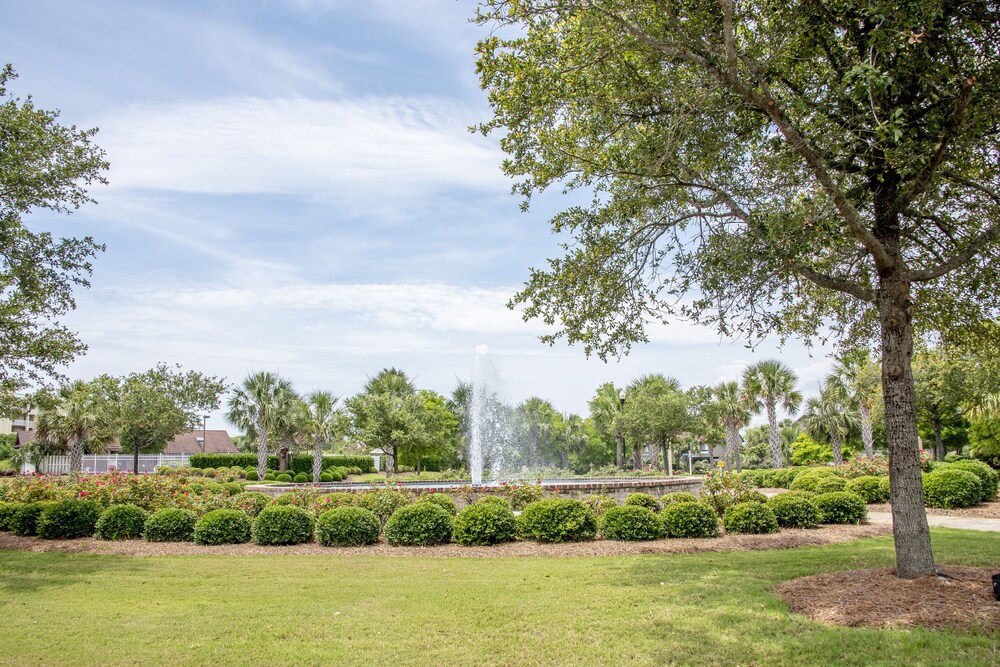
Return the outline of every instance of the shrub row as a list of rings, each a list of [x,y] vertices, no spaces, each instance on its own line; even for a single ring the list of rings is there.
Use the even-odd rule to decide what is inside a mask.
[[[251,468],[257,469],[257,456],[253,454],[192,454],[189,460],[190,467],[199,468],[228,468],[236,466],[242,469]],[[374,462],[371,456],[323,456],[322,469],[336,467],[359,468],[363,473],[374,472]],[[312,455],[298,455],[290,458],[290,469],[294,474],[303,473],[311,477],[312,471]],[[278,469],[278,456],[268,456],[268,469]]]

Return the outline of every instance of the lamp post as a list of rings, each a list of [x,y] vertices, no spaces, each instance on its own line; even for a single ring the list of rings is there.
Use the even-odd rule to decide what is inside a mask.
[[[625,390],[621,389],[618,395],[620,412],[617,426],[616,439],[616,465],[618,469],[624,470],[624,438],[622,421],[623,417],[625,401]]]
[[[203,428],[202,449],[202,453],[206,453],[207,437],[207,420],[210,415],[203,415]]]

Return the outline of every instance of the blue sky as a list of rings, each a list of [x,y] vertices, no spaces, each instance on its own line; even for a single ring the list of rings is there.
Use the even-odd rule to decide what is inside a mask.
[[[754,350],[682,321],[654,330],[653,340],[617,364],[585,359],[581,349],[539,344],[540,323],[526,323],[503,306],[533,268],[559,252],[546,220],[568,202],[559,192],[547,193],[524,214],[499,168],[503,156],[495,141],[468,132],[467,127],[488,118],[488,105],[475,77],[474,46],[485,30],[469,23],[476,3],[464,0],[328,0],[159,2],[33,0],[5,5],[0,60],[12,63],[20,76],[11,88],[20,95],[31,93],[42,108],[59,108],[64,122],[101,129],[96,142],[108,151],[110,186],[93,191],[99,202],[65,218],[39,214],[32,222],[64,234],[91,234],[109,248],[96,262],[92,289],[79,293],[77,310],[66,319],[91,349],[66,371],[74,378],[142,370],[162,360],[239,381],[250,370],[274,370],[290,378],[301,392],[324,388],[348,396],[381,368],[394,365],[416,377],[418,385],[446,393],[471,373],[475,345],[489,342],[512,400],[541,395],[564,411],[583,412],[596,386],[610,380],[622,385],[642,373],[667,372],[689,385],[735,378],[745,364],[778,354],[772,340]],[[779,353],[797,371],[808,394],[830,365],[823,353],[792,342]]]

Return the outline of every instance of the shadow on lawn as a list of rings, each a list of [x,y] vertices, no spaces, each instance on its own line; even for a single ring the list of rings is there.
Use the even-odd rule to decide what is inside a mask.
[[[149,565],[137,559],[92,554],[41,553],[6,551],[0,557],[0,596],[12,595],[20,593],[35,593],[49,589],[89,583],[96,577],[105,578],[111,573],[130,575],[148,569]]]

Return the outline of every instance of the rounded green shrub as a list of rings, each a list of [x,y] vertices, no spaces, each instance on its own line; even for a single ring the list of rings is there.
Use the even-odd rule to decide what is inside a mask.
[[[646,507],[638,505],[625,505],[620,507],[609,508],[603,517],[602,526],[602,531],[604,539],[623,541],[642,541],[659,539],[664,536],[664,529],[662,523],[654,511]]]
[[[813,528],[819,524],[819,510],[806,494],[798,492],[787,492],[779,494],[768,499],[767,504],[774,514],[779,526],[786,528]]]
[[[249,542],[251,538],[251,520],[243,511],[232,509],[218,509],[209,512],[204,515],[196,522],[194,530],[194,540],[197,544],[206,545],[239,544]]]
[[[260,545],[291,545],[311,541],[314,525],[312,512],[300,507],[286,505],[269,507],[262,510],[255,519],[252,526],[252,537],[254,542]]]
[[[36,501],[22,504],[18,507],[10,523],[12,531],[18,535],[27,536],[36,535],[38,519],[43,511],[49,507],[55,504],[55,501]]]
[[[815,485],[815,493],[819,494],[845,490],[847,481],[844,478],[836,476],[828,476],[819,480]]]
[[[982,461],[965,459],[953,463],[950,467],[954,469],[963,470],[974,474],[979,478],[981,489],[980,502],[990,502],[996,499],[998,490],[998,482],[1000,482],[1000,475],[991,467]]]
[[[276,474],[273,472],[268,471],[265,475],[264,481],[277,481],[276,478]]]
[[[385,535],[388,542],[393,545],[414,546],[426,546],[446,543],[451,540],[453,529],[453,520],[451,515],[437,504],[428,502],[418,502],[398,509],[390,517],[385,526]]]
[[[342,473],[335,469],[330,469],[327,474],[330,478],[330,482],[336,482],[343,481],[344,477]]]
[[[102,516],[102,509],[100,505],[93,501],[82,499],[67,499],[55,503],[43,509],[37,518],[36,529],[36,534],[45,539],[74,539],[92,536]]]
[[[245,474],[245,478],[249,481],[259,481],[259,477],[256,470],[248,470]]]
[[[727,532],[734,533],[761,534],[778,532],[779,526],[775,514],[767,505],[756,502],[745,502],[735,504],[726,509],[723,518],[723,523]]]
[[[118,504],[111,506],[101,514],[96,524],[95,536],[99,539],[105,540],[136,539],[141,537],[149,514],[143,509],[133,504]]]
[[[194,531],[198,516],[193,511],[177,508],[164,508],[155,512],[148,517],[144,526],[143,536],[146,540],[152,542],[189,542],[194,540]]]
[[[789,488],[802,470],[798,468],[779,468],[766,471],[765,482],[765,486],[771,488]]]
[[[522,538],[554,543],[593,540],[597,532],[597,520],[592,510],[583,502],[575,499],[551,498],[533,502],[527,505],[518,518],[518,533]]]
[[[317,541],[324,546],[339,546],[344,547],[369,545],[377,543],[380,530],[380,523],[378,517],[371,511],[363,508],[351,506],[340,506],[323,513],[316,522],[315,532]]]
[[[673,538],[691,538],[714,537],[718,535],[719,517],[711,506],[701,502],[681,502],[667,504],[662,511],[660,517],[666,537]]]
[[[233,499],[234,508],[243,510],[250,518],[255,517],[264,509],[272,504],[272,498],[266,494],[259,492],[244,492],[236,495]]]
[[[672,493],[666,494],[659,499],[665,508],[667,504],[687,502],[697,502],[698,500],[696,496],[689,492],[676,492]]]
[[[16,503],[4,501],[0,501],[0,531],[8,531],[12,530],[12,520],[18,509],[20,507],[20,503]]]
[[[319,481],[322,483],[329,483],[333,481],[332,476],[327,472],[322,472],[319,477]]]
[[[841,491],[815,495],[811,500],[818,510],[820,523],[829,524],[859,524],[867,519],[867,510],[864,500],[860,497],[852,493]]]
[[[544,492],[540,484],[512,484],[504,487],[504,493],[509,500],[512,511],[523,511],[529,504],[544,499]]]
[[[644,493],[632,493],[627,496],[624,502],[624,506],[635,506],[644,507],[658,513],[662,508],[662,504],[660,500],[650,494]]]
[[[888,477],[870,476],[857,477],[848,481],[843,490],[859,496],[867,503],[884,503],[889,501],[889,489],[887,481]],[[886,479],[886,483],[882,482]]]
[[[222,492],[229,496],[235,496],[243,492],[244,487],[243,484],[236,482],[227,482],[220,485]]]
[[[964,470],[949,467],[939,469],[927,474],[924,479],[924,497],[926,506],[949,509],[969,507],[978,503],[982,495],[982,485],[979,478],[974,473]]]
[[[454,523],[454,536],[457,543],[464,546],[484,546],[513,541],[516,537],[517,531],[517,524],[515,516],[509,506],[499,502],[478,502],[464,508],[456,517]]]
[[[310,477],[304,473],[297,473],[293,478],[294,483],[307,483],[310,481]]]
[[[834,468],[810,468],[797,475],[789,486],[790,490],[800,490],[804,491],[817,492],[817,486],[823,479],[838,478],[842,477]]]
[[[206,477],[210,477],[214,478],[216,474],[216,470],[213,468],[205,468],[200,470],[201,475]]]
[[[428,502],[436,504],[446,510],[453,517],[457,515],[458,511],[457,505],[452,497],[443,493],[429,493],[421,495],[418,499],[418,502]]]
[[[387,488],[385,489],[378,489],[362,494],[356,501],[357,505],[371,511],[378,517],[384,526],[390,517],[399,509],[410,504],[411,498],[406,492]]]
[[[475,502],[475,504],[497,504],[507,508],[507,509],[511,509],[510,501],[506,498],[494,495],[485,495],[478,498]]]
[[[880,481],[880,491],[887,499],[891,499],[891,485],[890,478],[887,476],[879,477]]]
[[[291,483],[293,480],[292,476],[286,473],[282,473],[275,476],[275,481],[283,483]]]

